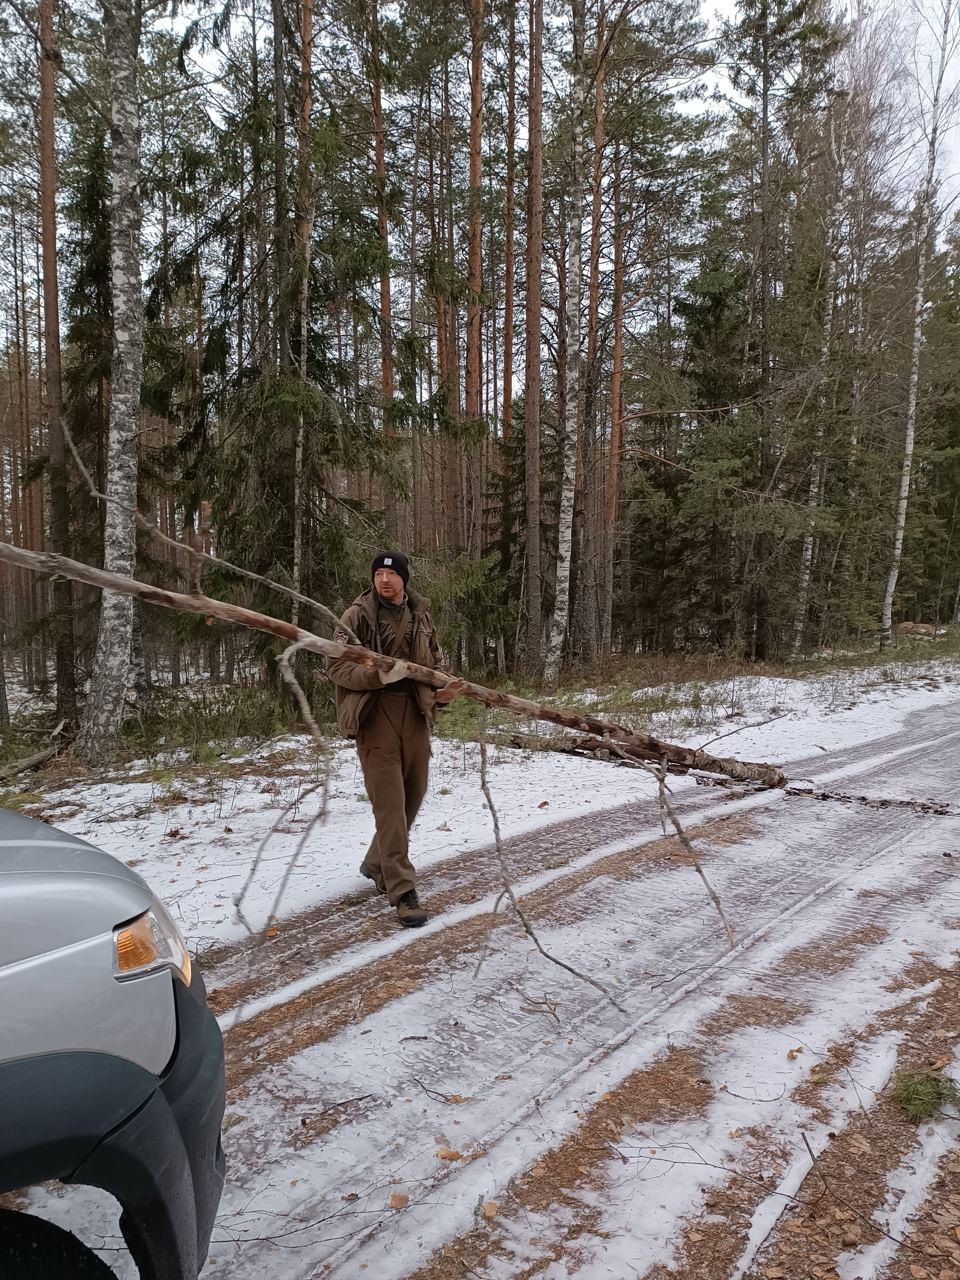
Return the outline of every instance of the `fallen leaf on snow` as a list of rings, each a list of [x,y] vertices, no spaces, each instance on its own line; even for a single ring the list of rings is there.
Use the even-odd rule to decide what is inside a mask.
[[[803,1053],[803,1047],[798,1047],[788,1051],[787,1056],[788,1061],[795,1061],[799,1055]]]
[[[409,1203],[409,1196],[404,1193],[395,1191],[391,1195],[388,1202],[388,1208],[398,1210],[403,1208]]]
[[[491,1201],[483,1202],[482,1209],[482,1214],[485,1219],[489,1221],[496,1216],[498,1209],[497,1204]]]
[[[442,1147],[437,1152],[437,1157],[442,1160],[449,1161],[455,1161],[463,1159],[463,1154],[447,1147]]]
[[[538,809],[544,809],[548,807],[550,802],[545,800],[538,804]]]

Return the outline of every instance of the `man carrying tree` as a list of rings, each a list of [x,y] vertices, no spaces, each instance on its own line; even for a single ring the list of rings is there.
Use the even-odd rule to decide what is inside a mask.
[[[429,920],[417,898],[415,872],[409,858],[408,836],[426,791],[430,754],[430,734],[436,709],[459,695],[464,683],[455,679],[439,691],[409,678],[402,664],[388,672],[370,670],[343,658],[327,660],[327,672],[335,684],[338,727],[345,736],[355,738],[367,792],[374,811],[377,831],[360,867],[360,874],[373,881],[396,909],[401,925],[418,928]],[[372,586],[360,594],[343,616],[334,638],[343,644],[355,642],[378,653],[434,669],[440,664],[440,646],[425,598],[409,587],[409,565],[406,554],[385,550],[374,557],[371,568]]]

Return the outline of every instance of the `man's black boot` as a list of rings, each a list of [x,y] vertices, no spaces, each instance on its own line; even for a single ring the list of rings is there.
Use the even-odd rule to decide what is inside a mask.
[[[410,890],[399,898],[396,904],[396,909],[399,921],[404,927],[421,927],[427,923],[429,918],[419,903],[415,890]]]

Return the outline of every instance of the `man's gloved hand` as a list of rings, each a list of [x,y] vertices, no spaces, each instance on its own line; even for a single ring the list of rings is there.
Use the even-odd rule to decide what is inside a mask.
[[[408,677],[408,667],[405,662],[398,660],[388,672],[378,668],[379,679],[383,685],[388,685],[396,682]]]

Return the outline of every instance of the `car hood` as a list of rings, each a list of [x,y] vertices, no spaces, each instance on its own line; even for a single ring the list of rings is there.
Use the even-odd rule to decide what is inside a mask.
[[[109,932],[146,910],[154,899],[143,880],[121,862],[84,841],[43,823],[0,809],[0,968],[55,951]]]

